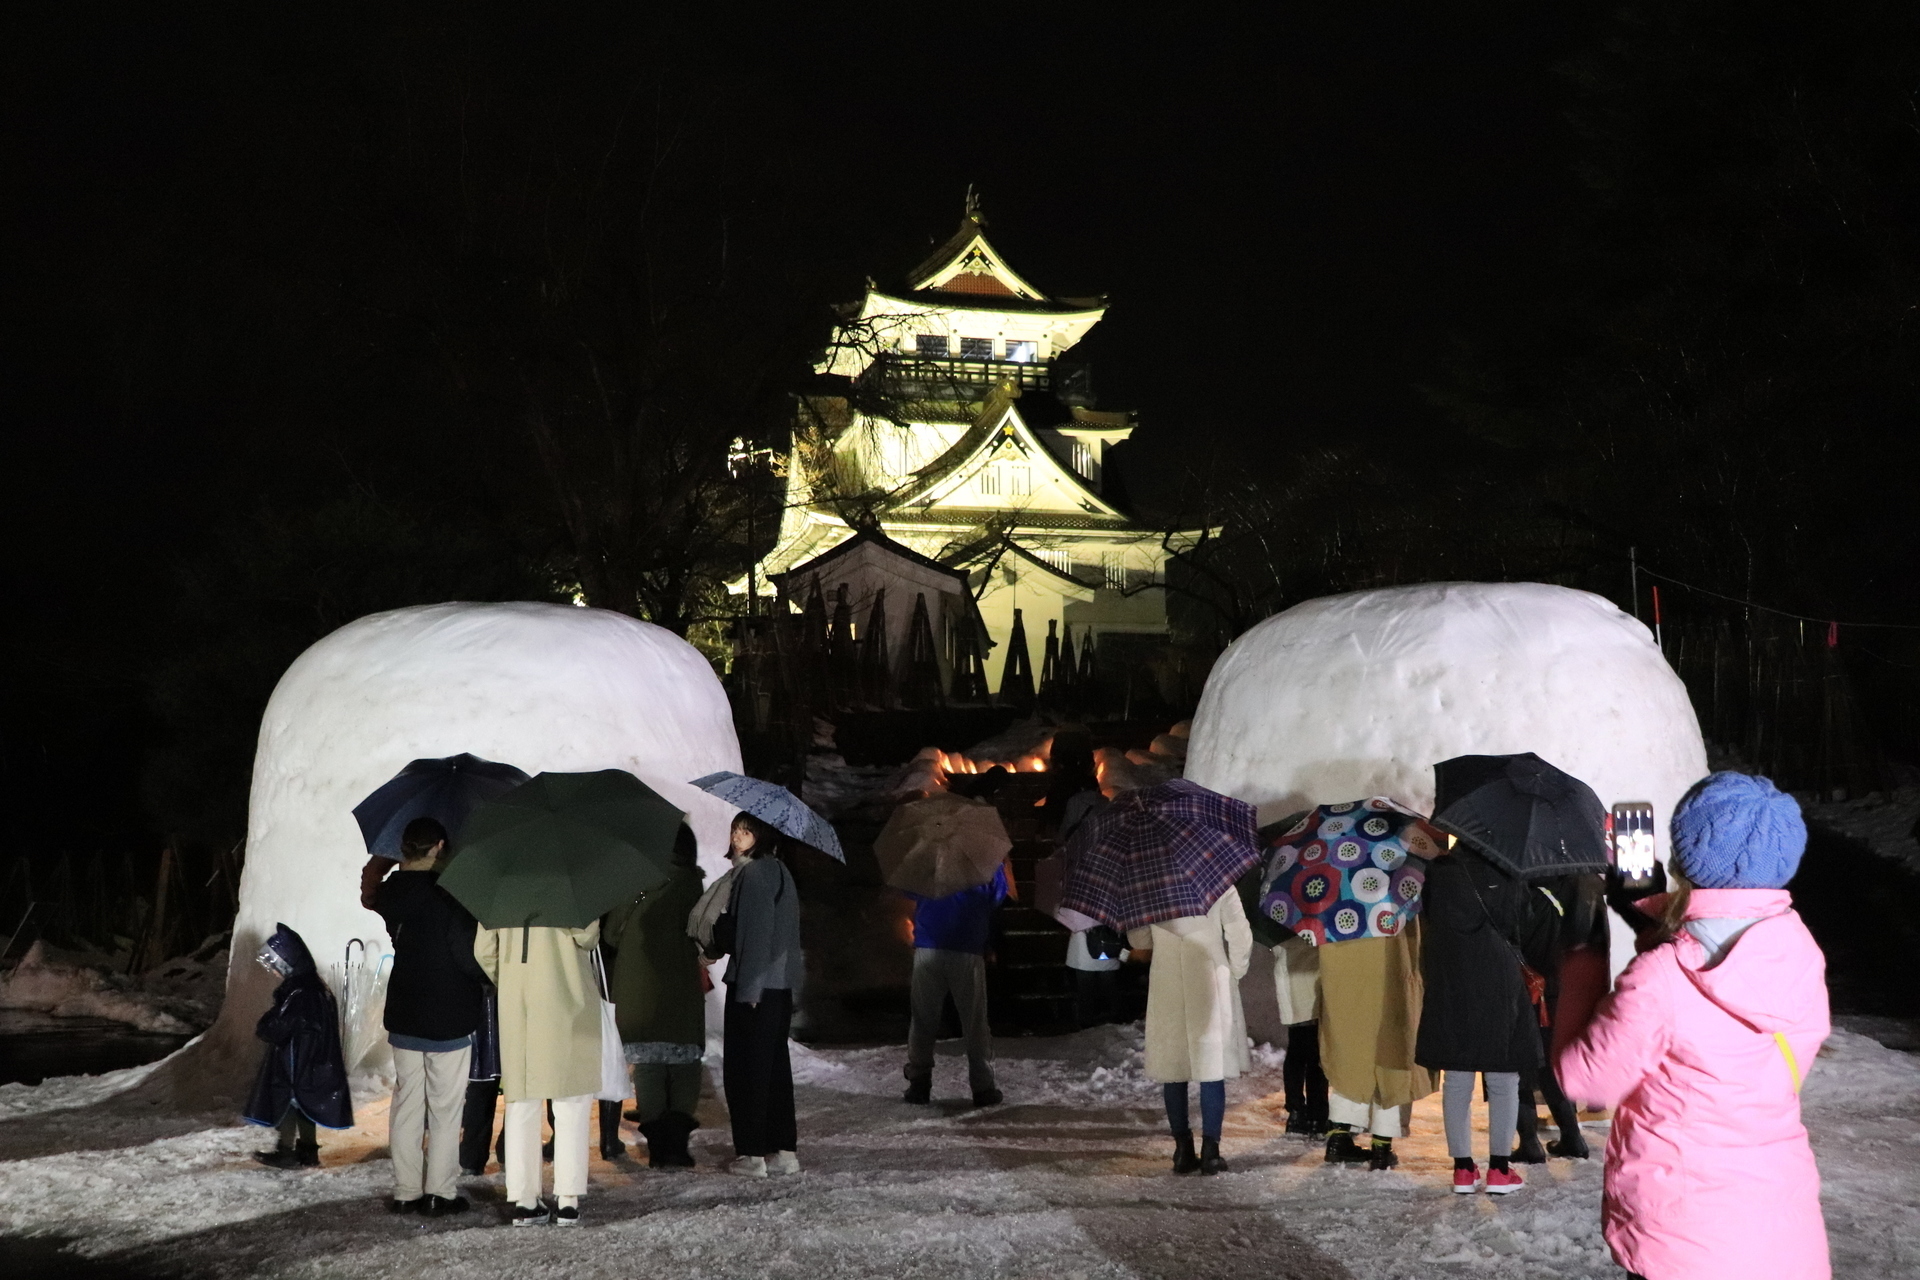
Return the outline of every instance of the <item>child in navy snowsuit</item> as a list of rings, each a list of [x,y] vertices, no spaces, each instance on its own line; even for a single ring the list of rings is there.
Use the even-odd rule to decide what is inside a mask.
[[[259,1020],[255,1034],[269,1046],[242,1117],[251,1123],[280,1130],[275,1150],[255,1154],[260,1162],[274,1168],[314,1167],[319,1164],[315,1125],[333,1129],[351,1128],[353,1121],[335,999],[319,975],[307,947],[299,935],[282,922],[255,958],[259,963],[284,977],[274,993],[272,1006]]]

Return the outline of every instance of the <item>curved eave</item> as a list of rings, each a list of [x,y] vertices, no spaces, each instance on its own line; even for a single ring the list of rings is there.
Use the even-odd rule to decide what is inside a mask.
[[[981,421],[985,429],[971,429],[945,453],[917,473],[915,482],[901,491],[894,503],[895,507],[904,507],[927,496],[930,490],[979,462],[984,454],[995,447],[1005,425],[1010,418],[1015,423],[1014,434],[1024,439],[1033,455],[1044,460],[1056,476],[1065,481],[1087,515],[1125,521],[1130,518],[1089,488],[1081,477],[1059,461],[1019,413],[1010,398],[997,405],[992,399]],[[986,510],[1004,511],[1008,508],[982,508]]]
[[[1083,319],[1096,322],[1105,315],[1106,305],[1096,307],[1066,306],[1049,301],[982,295],[954,294],[942,296],[941,302],[933,303],[921,297],[904,297],[873,289],[868,296],[868,308],[875,299],[895,304],[904,310],[893,313],[921,315],[963,311],[1052,317],[1060,320]],[[862,312],[871,316],[871,310]]]

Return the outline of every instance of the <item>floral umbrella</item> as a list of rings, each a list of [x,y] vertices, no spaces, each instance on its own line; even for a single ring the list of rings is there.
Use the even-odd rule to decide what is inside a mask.
[[[1260,897],[1260,913],[1317,946],[1364,938],[1395,936],[1420,909],[1427,860],[1445,847],[1445,839],[1423,819],[1381,796],[1362,801],[1321,806],[1308,812],[1278,838],[1268,859]]]

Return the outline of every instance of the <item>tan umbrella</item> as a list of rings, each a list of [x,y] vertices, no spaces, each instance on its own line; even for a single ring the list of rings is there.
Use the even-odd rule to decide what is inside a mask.
[[[874,849],[887,885],[926,898],[942,898],[989,882],[1012,845],[996,808],[986,801],[943,792],[898,806],[875,842]]]

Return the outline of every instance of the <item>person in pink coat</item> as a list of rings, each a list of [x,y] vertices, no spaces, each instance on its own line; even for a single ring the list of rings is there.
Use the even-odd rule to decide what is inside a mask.
[[[1786,889],[1805,851],[1806,831],[1797,803],[1763,778],[1721,771],[1695,785],[1677,808],[1671,826],[1677,889],[1638,905],[1660,922],[1585,1029],[1561,1050],[1556,1065],[1566,1094],[1589,1105],[1617,1107],[1607,1146],[1602,1225],[1616,1261],[1645,1280],[1826,1280],[1831,1275],[1817,1169],[1800,1113],[1799,1088],[1830,1028],[1823,954],[1796,913]]]

